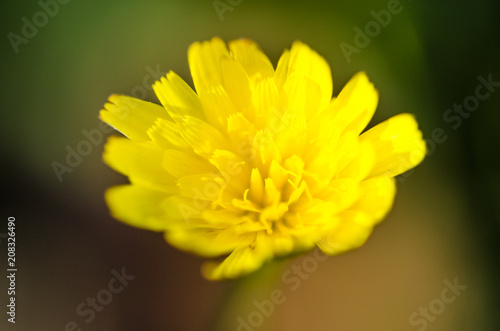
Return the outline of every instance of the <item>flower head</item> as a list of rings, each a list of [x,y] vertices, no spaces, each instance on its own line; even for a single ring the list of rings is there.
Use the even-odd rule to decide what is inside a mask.
[[[309,250],[316,246],[331,256],[363,245],[376,224],[384,217],[392,206],[395,194],[395,176],[417,165],[424,157],[426,149],[422,136],[412,115],[400,114],[362,133],[374,114],[378,100],[378,93],[363,72],[356,74],[347,84],[336,98],[332,98],[332,80],[329,66],[323,58],[302,42],[296,42],[280,57],[276,70],[255,42],[243,39],[230,42],[227,47],[218,37],[208,41],[195,43],[189,47],[188,58],[196,92],[172,71],[152,86],[162,106],[121,95],[112,95],[99,117],[128,137],[110,137],[105,148],[104,159],[113,169],[129,177],[131,184],[114,187],[107,191],[106,200],[113,216],[130,225],[164,233],[167,242],[180,249],[207,257],[223,257],[217,261],[206,262],[201,269],[207,279],[234,278],[255,270],[274,257]]]

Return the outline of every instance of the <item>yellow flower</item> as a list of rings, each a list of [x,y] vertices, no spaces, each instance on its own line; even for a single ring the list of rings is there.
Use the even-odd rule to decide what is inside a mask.
[[[132,184],[113,187],[106,192],[106,200],[113,216],[129,225],[164,233],[166,241],[179,249],[207,257],[224,257],[220,260],[206,262],[201,269],[207,279],[234,278],[255,270],[274,257],[310,250],[316,246],[327,254],[334,255],[356,248],[364,243],[374,227],[387,213],[392,206],[395,194],[395,177],[422,162],[426,151],[425,143],[412,114],[399,114],[362,133],[374,114],[379,96],[364,72],[357,73],[347,84],[336,98],[332,98],[332,80],[329,66],[323,58],[303,43],[297,41],[281,56],[275,70],[267,57],[253,41],[243,39],[230,42],[227,47],[218,37],[209,41],[197,42],[189,47],[188,58],[196,93],[175,72],[170,72],[152,87],[163,106],[120,95],[112,95],[99,117],[128,137],[110,137],[105,148],[104,159],[112,168],[128,177]]]

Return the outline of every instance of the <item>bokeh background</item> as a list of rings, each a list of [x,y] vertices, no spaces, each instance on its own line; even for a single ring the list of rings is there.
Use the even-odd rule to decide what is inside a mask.
[[[500,2],[492,0],[443,2],[411,0],[331,1],[327,2],[243,0],[163,1],[32,0],[0,3],[2,118],[0,124],[2,211],[0,226],[0,269],[8,268],[6,247],[7,217],[16,217],[17,259],[17,324],[7,323],[5,313],[0,310],[0,330],[72,330],[65,326],[72,321],[84,330],[244,330],[238,319],[246,320],[256,308],[253,302],[266,300],[274,289],[282,291],[287,299],[254,330],[500,330],[500,288],[498,278],[500,230],[499,200],[500,86],[493,87],[490,95],[454,129],[443,117],[446,111],[475,93],[479,75],[500,83]],[[361,249],[323,261],[293,290],[281,277],[283,271],[266,268],[254,276],[235,282],[207,282],[198,273],[202,260],[169,247],[160,234],[131,228],[111,219],[103,199],[105,189],[127,181],[102,163],[101,156],[105,139],[96,142],[86,156],[58,179],[52,163],[66,164],[67,152],[87,139],[82,131],[101,130],[97,114],[111,93],[127,94],[158,103],[150,87],[152,75],[173,70],[191,84],[186,55],[189,44],[215,36],[228,40],[244,37],[256,40],[274,63],[293,40],[302,40],[323,55],[332,67],[335,96],[354,73],[364,69],[380,92],[380,104],[372,125],[404,111],[415,114],[431,147],[425,162],[413,172],[400,177],[396,202],[392,212]],[[88,322],[76,308],[90,297],[95,297],[123,267],[134,279]],[[343,42],[355,46],[356,30],[375,20],[372,11],[387,10],[389,5],[400,9],[359,51],[346,56],[340,46]],[[425,325],[410,323],[410,315],[440,299],[446,279],[468,287]],[[8,299],[6,277],[0,280],[0,302],[4,310]],[[303,257],[281,262],[283,270],[301,262]],[[22,27],[35,19],[39,25],[35,30]]]

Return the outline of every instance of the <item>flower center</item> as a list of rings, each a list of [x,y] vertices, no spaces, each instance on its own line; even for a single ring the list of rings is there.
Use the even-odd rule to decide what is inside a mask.
[[[267,234],[272,234],[276,231],[281,232],[287,232],[292,228],[297,228],[302,226],[300,219],[296,212],[304,201],[303,197],[308,195],[303,192],[308,192],[306,183],[302,177],[304,162],[297,156],[292,156],[286,160],[281,164],[274,160],[267,167],[261,166],[251,169],[249,185],[244,191],[241,199],[232,199],[232,206],[237,208],[242,211],[246,218],[252,221],[257,230],[265,230]],[[262,177],[265,173],[265,179]]]

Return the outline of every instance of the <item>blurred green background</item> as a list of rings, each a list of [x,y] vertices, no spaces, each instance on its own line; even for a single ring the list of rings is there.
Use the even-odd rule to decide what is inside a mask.
[[[443,118],[448,109],[474,95],[481,77],[500,83],[500,6],[494,0],[449,2],[413,1],[294,1],[228,0],[212,1],[66,1],[2,1],[0,13],[2,118],[1,122],[2,216],[0,235],[7,232],[7,216],[17,217],[17,322],[14,326],[1,317],[1,330],[63,330],[71,320],[83,330],[245,330],[237,319],[246,320],[255,308],[253,301],[264,301],[275,287],[283,291],[287,299],[254,330],[420,330],[408,320],[411,314],[439,299],[447,279],[468,287],[427,325],[427,330],[500,330],[500,288],[498,280],[500,229],[499,125],[500,87],[496,87],[460,121]],[[71,170],[57,177],[52,163],[65,164],[68,151],[89,139],[82,133],[100,130],[98,112],[111,93],[127,94],[158,103],[150,87],[152,73],[174,71],[191,84],[186,54],[189,44],[216,36],[227,40],[244,37],[257,41],[276,66],[280,53],[295,40],[302,40],[325,57],[332,67],[335,96],[352,75],[364,69],[381,94],[379,106],[372,125],[404,111],[415,114],[432,151],[416,170],[399,178],[399,192],[393,211],[361,249],[320,263],[295,291],[282,281],[279,272],[273,284],[246,279],[239,282],[211,283],[201,278],[198,268],[202,260],[169,247],[160,235],[127,227],[110,218],[103,200],[104,189],[127,180],[104,165],[101,159],[104,142],[98,140]],[[76,307],[108,286],[114,269],[136,277],[87,323]],[[340,45],[356,47],[356,34],[370,27],[368,39],[347,57]],[[388,9],[398,8],[376,30],[375,16]],[[0,301],[7,304],[7,283],[2,276]],[[0,236],[1,257],[6,259],[6,240]]]

